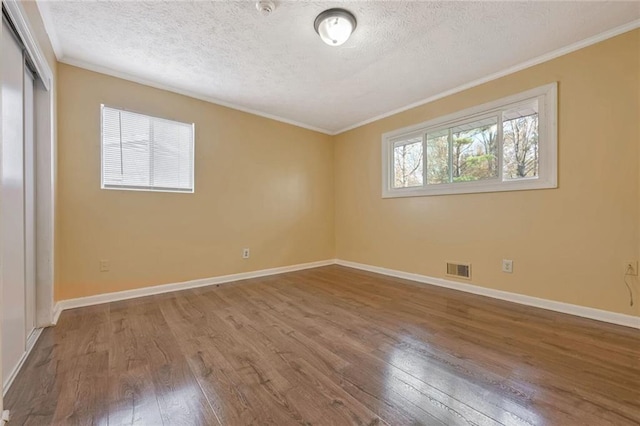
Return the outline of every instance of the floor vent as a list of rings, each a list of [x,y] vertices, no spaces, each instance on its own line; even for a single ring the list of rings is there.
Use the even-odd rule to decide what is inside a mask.
[[[446,275],[455,277],[459,278],[470,279],[471,277],[471,264],[453,263],[447,262],[447,271]]]

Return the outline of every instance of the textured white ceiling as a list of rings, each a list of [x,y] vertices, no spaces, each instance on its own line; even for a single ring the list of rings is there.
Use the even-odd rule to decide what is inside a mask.
[[[40,4],[44,19],[60,60],[93,68],[110,70],[201,97],[295,122],[332,133],[476,80],[636,20],[640,17],[640,2],[437,2],[415,1],[345,1],[341,2],[277,1],[275,12],[266,17],[257,12],[254,1],[178,1],[162,2],[63,1]],[[321,42],[313,27],[315,16],[330,7],[342,7],[354,12],[359,25],[350,40],[341,47],[330,47]]]

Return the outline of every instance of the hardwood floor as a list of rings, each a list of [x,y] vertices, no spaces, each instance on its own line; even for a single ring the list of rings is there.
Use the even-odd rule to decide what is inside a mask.
[[[640,425],[640,331],[388,277],[337,266],[332,266],[234,283],[65,311],[56,327],[46,329],[4,400],[12,415],[11,425],[230,425],[263,424],[344,425],[348,424],[431,425]]]

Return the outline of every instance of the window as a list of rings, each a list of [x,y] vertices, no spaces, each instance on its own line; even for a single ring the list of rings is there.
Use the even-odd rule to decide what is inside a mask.
[[[417,125],[384,134],[382,138],[383,176],[382,196],[386,198],[393,197],[436,195],[550,188],[557,188],[557,84],[553,83],[490,103],[471,108]]]
[[[194,192],[194,124],[182,123],[109,107],[102,105],[102,135],[101,139],[102,159],[102,189],[119,189],[174,192]]]

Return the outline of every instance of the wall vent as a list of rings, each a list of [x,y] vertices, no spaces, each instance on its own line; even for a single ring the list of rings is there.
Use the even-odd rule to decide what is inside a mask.
[[[471,264],[447,262],[447,270],[446,275],[465,279],[471,279]]]

